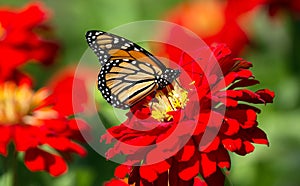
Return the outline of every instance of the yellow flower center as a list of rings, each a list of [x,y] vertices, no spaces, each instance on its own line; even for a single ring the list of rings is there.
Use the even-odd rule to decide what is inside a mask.
[[[37,125],[41,125],[41,119],[48,119],[57,117],[57,112],[49,106],[37,108],[42,105],[45,99],[49,94],[46,89],[42,89],[35,92],[27,85],[23,85],[19,86],[12,82],[6,82],[0,85],[0,124],[5,125],[20,124]]]
[[[151,109],[152,107],[151,113],[152,117],[157,120],[162,121],[168,121],[172,120],[172,116],[168,114],[168,112],[175,111],[179,109],[183,109],[186,105],[188,101],[188,92],[177,84],[176,82],[173,87],[171,86],[167,86],[166,89],[167,93],[162,90],[158,90],[155,96],[156,100],[155,102],[151,103]]]

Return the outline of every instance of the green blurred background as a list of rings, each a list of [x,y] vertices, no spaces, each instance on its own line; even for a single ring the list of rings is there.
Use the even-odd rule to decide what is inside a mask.
[[[300,89],[300,71],[299,67],[300,51],[299,41],[300,37],[300,19],[290,16],[288,12],[279,21],[269,17],[265,9],[261,9],[256,15],[250,39],[252,43],[241,56],[254,63],[252,70],[255,76],[262,83],[254,88],[268,88],[276,92],[275,104],[259,107],[263,110],[258,119],[261,128],[267,133],[270,143],[270,147],[257,145],[254,152],[243,157],[232,154],[232,169],[228,178],[228,185],[244,186],[277,185],[293,186],[300,185],[300,101],[299,97]],[[119,25],[139,20],[154,19],[161,19],[167,11],[182,1],[178,0],[166,0],[158,2],[147,0],[124,0],[120,1],[104,0],[90,0],[86,1],[78,0],[69,1],[65,0],[60,1],[46,0],[44,3],[52,13],[50,23],[61,45],[61,50],[55,66],[46,69],[36,65],[30,65],[23,67],[39,78],[36,85],[40,86],[50,77],[44,74],[52,75],[55,71],[72,64],[76,65],[87,48],[84,35],[87,30],[94,29],[109,30]],[[38,186],[51,186],[55,185],[64,186],[100,186],[104,181],[112,178],[115,164],[106,160],[86,145],[89,152],[87,157],[82,159],[75,157],[74,162],[70,164],[68,173],[58,178],[54,178],[45,173],[30,173],[21,162],[20,165],[22,174],[19,175],[19,180],[26,180],[23,185]],[[29,1],[23,0],[12,1],[0,0],[0,6],[7,5],[18,7],[24,6]],[[42,69],[43,73],[38,72]]]

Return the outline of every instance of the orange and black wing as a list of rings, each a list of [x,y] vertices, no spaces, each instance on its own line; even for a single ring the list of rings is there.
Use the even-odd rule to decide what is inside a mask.
[[[148,95],[155,91],[158,87],[157,81],[158,77],[162,75],[166,68],[160,61],[144,49],[136,44],[124,38],[108,33],[100,31],[88,31],[86,34],[86,38],[89,45],[93,50],[97,56],[102,66],[98,78],[98,88],[106,100],[113,106],[117,108],[125,109],[129,108],[140,101]]]
[[[115,60],[119,59],[138,60],[142,62],[147,63],[151,65],[159,68],[163,71],[165,70],[166,66],[162,63],[155,57],[146,50],[138,45],[122,37],[109,33],[95,30],[91,30],[86,33],[86,39],[90,47],[94,52],[97,56],[101,64],[104,65],[109,62]]]
[[[155,68],[149,64],[145,63],[135,60],[128,60],[114,60],[110,63],[105,64],[101,69],[98,78],[98,88],[102,94],[105,99],[113,106],[117,108],[126,109],[134,105],[150,94],[158,88],[156,81],[156,76],[157,72]]]

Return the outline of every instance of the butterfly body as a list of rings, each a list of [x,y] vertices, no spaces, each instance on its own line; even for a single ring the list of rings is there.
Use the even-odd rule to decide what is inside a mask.
[[[98,76],[98,88],[108,103],[117,108],[127,109],[139,102],[144,98],[159,89],[162,89],[171,83],[180,75],[180,71],[168,68],[151,54],[141,47],[134,43],[124,38],[108,33],[100,31],[88,31],[86,34],[86,39],[89,45],[97,56],[102,67]]]

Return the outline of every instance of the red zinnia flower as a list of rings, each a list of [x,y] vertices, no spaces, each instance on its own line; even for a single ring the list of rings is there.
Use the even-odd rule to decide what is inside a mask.
[[[180,4],[169,12],[166,17],[166,20],[180,25],[187,28],[197,34],[201,38],[209,45],[216,43],[226,43],[232,51],[234,55],[238,55],[244,48],[249,42],[248,37],[243,28],[241,24],[246,22],[247,27],[245,28],[249,29],[250,22],[249,12],[255,9],[257,6],[262,4],[265,0],[253,0],[255,1],[239,0],[240,1],[232,0],[223,1],[215,0],[210,1],[199,1],[185,2]],[[169,36],[174,37],[182,35],[182,33],[173,33],[181,30],[171,30]]]
[[[10,8],[0,8],[0,49],[1,53],[0,58],[0,62],[1,66],[0,71],[0,82],[8,80],[18,81],[22,81],[25,75],[20,72],[16,70],[16,68],[31,60],[43,63],[44,64],[48,64],[53,62],[57,52],[58,48],[58,44],[52,41],[46,40],[42,34],[50,28],[43,23],[47,20],[47,15],[45,11],[40,4],[30,4],[20,10],[14,10]],[[28,81],[28,77],[24,80]]]
[[[64,104],[64,107],[60,107],[63,101],[72,98],[72,83],[83,84],[80,80],[68,77],[58,81],[51,93],[51,89],[43,88],[37,91],[32,90],[30,86],[26,84],[18,85],[12,81],[8,81],[0,84],[0,134],[0,154],[7,156],[7,147],[10,142],[14,144],[16,152],[24,152],[24,162],[28,169],[32,171],[47,171],[53,176],[59,176],[67,170],[67,166],[65,160],[71,158],[71,154],[75,153],[81,156],[85,156],[87,151],[75,141],[84,141],[79,130],[85,130],[87,124],[82,120],[68,117],[73,115],[72,108],[72,104]],[[68,87],[71,89],[62,91],[60,87]],[[85,92],[83,88],[80,93]]]
[[[108,150],[106,155],[108,159],[121,154],[126,155],[126,162],[115,169],[115,176],[122,179],[128,174],[128,184],[145,185],[202,185],[224,185],[224,177],[222,169],[230,169],[230,158],[228,151],[234,152],[240,155],[246,155],[254,150],[252,143],[268,145],[267,135],[258,127],[256,117],[261,110],[249,104],[264,104],[273,102],[274,93],[266,89],[259,90],[254,92],[243,88],[260,83],[253,76],[249,69],[253,64],[240,58],[234,58],[229,49],[224,45],[219,45],[211,49],[219,63],[215,64],[208,60],[202,60],[204,64],[200,67],[192,58],[187,55],[176,61],[188,76],[180,75],[180,86],[176,82],[163,90],[158,90],[155,97],[155,101],[150,97],[132,108],[127,120],[119,126],[111,127],[102,139],[109,143],[116,142],[115,146]],[[196,178],[200,174],[206,183]],[[221,71],[217,72],[219,66]]]
[[[300,10],[300,1],[298,0],[268,0],[269,9],[269,13],[272,17],[273,16],[279,12],[280,10],[284,10],[289,11],[293,14],[299,18]]]

